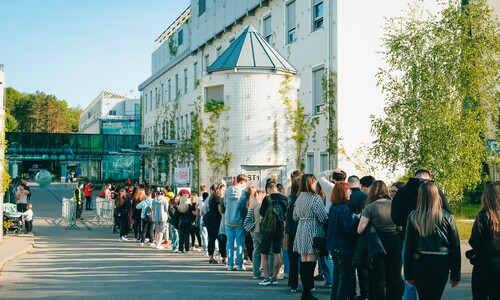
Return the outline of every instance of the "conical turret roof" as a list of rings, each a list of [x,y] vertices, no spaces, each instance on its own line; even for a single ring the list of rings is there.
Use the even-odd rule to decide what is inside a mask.
[[[206,69],[209,73],[226,70],[235,69],[248,69],[276,71],[283,71],[295,74],[297,72],[295,68],[275,49],[249,24],[244,30],[240,36]]]

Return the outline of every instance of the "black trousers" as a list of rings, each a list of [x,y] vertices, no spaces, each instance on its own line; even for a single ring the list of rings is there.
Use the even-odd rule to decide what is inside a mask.
[[[288,251],[289,267],[289,273],[288,286],[292,289],[297,289],[298,285],[299,266],[300,258],[300,254],[296,252],[293,251],[293,246],[295,238],[295,236],[293,235],[289,235],[288,243],[287,247]]]
[[[142,240],[141,220],[142,219],[132,219],[134,220],[133,227],[134,235],[135,239],[140,239]]]
[[[215,226],[207,226],[208,240],[208,253],[213,256],[215,249],[215,241],[218,240],[219,244],[219,250],[222,257],[227,257],[226,245],[226,241],[225,239],[221,239],[218,234],[218,225],[216,230]]]
[[[198,241],[198,244],[200,248],[202,244],[201,239],[199,227],[195,226],[192,226],[190,234],[191,236],[191,246],[194,247],[195,245],[195,237]]]
[[[440,300],[448,280],[450,264],[450,259],[449,255],[433,255],[419,254],[418,259],[413,259],[414,277],[414,281],[417,291],[419,299],[426,300]]]
[[[190,222],[180,222],[179,227],[179,251],[189,251],[189,239],[192,226]]]
[[[493,300],[500,299],[500,286],[498,281],[500,277],[500,256],[481,256],[478,262],[474,265],[472,273],[472,290],[473,300],[484,300],[488,299]]]
[[[401,246],[398,235],[379,235],[387,255],[380,254],[376,255],[372,258],[372,268],[369,272],[370,290],[370,299],[377,300],[398,300],[402,299],[401,270]]]
[[[26,233],[30,233],[32,232],[32,228],[33,220],[29,220],[31,221],[25,221],[25,231]]]
[[[352,290],[353,282],[355,282],[355,277],[354,268],[352,265],[352,254],[341,254],[337,252],[331,252],[332,260],[333,258],[334,267],[332,279],[332,288],[330,298],[332,300],[346,300],[352,294]]]
[[[79,203],[77,202],[76,218],[79,219],[80,219],[82,214],[83,208],[82,202],[80,201]]]
[[[86,200],[86,210],[90,210],[91,209],[91,205],[92,197],[90,196],[85,196]]]
[[[128,213],[123,213],[119,216],[120,222],[120,236],[122,237],[127,235],[129,231],[129,220]]]
[[[244,244],[245,242],[245,248],[244,250],[247,254],[248,259],[251,261],[253,260],[253,241],[252,237],[249,233],[245,231],[245,239]]]
[[[142,220],[142,233],[141,242],[144,243],[145,239],[148,238],[151,244],[154,240],[154,229],[153,222],[151,221],[147,221],[143,219]]]

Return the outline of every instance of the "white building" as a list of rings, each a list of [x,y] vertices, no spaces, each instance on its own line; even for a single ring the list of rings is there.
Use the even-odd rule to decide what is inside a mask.
[[[235,72],[210,74],[206,71],[249,25],[256,29],[269,44],[297,70],[296,76],[300,79],[300,89],[297,96],[303,104],[306,112],[311,114],[319,121],[314,140],[311,135],[308,148],[304,156],[307,172],[318,172],[336,165],[336,157],[329,157],[325,140],[327,124],[323,108],[323,96],[322,79],[326,70],[336,71],[337,62],[336,57],[336,2],[319,0],[305,1],[270,1],[248,0],[243,1],[227,0],[214,2],[199,0],[191,2],[191,6],[157,38],[152,56],[152,75],[138,87],[142,94],[143,137],[146,144],[157,145],[163,139],[179,139],[181,134],[189,134],[192,129],[192,120],[199,97],[204,101],[209,100],[210,87],[225,83],[224,102],[253,96],[254,91],[259,91],[279,104],[279,80],[273,84],[263,85],[266,75],[258,74],[249,75],[247,83],[243,78],[235,79]],[[264,135],[250,149],[233,149],[231,163],[225,176],[234,176],[241,172],[253,172],[261,182],[271,176],[276,176],[279,181],[285,182],[290,172],[297,168],[292,161],[293,154],[288,153],[288,164],[273,156],[273,139]],[[259,139],[258,132],[273,131],[274,123],[261,122],[254,118],[251,126],[244,127],[253,132],[245,138]],[[265,119],[272,118],[275,113],[268,113],[264,106],[246,107],[250,110],[247,117],[263,114]],[[206,183],[211,179],[208,173],[204,173],[207,167],[203,152],[200,161],[200,181]],[[192,156],[173,162],[177,166],[196,166]],[[268,147],[267,155],[248,156],[263,146]],[[237,114],[232,103],[226,117],[233,119]],[[289,135],[282,139],[287,148],[293,143]],[[157,173],[145,178],[155,181]],[[229,144],[234,137],[230,130]],[[155,173],[168,171],[160,168]],[[238,122],[250,122],[244,118]],[[241,53],[246,57],[252,53]]]
[[[126,96],[122,96],[106,91],[102,91],[91,104],[84,109],[80,116],[79,125],[79,133],[96,134],[140,134],[140,126],[139,122],[140,116],[140,99],[132,99]]]
[[[4,94],[5,86],[5,80],[4,65],[0,63],[0,142],[1,140],[0,147],[0,191],[4,191],[3,190],[3,178],[5,165],[4,162],[5,148],[4,144],[5,134],[5,98]],[[4,193],[0,192],[0,206],[4,207],[3,206],[4,197]],[[3,229],[0,233],[0,242],[3,237]],[[3,221],[3,209],[0,213],[1,218]]]

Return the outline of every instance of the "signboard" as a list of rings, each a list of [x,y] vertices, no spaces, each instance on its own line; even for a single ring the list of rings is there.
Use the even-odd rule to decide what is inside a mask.
[[[185,194],[187,193],[188,200],[190,197],[191,199],[191,188],[189,187],[179,187],[177,192],[177,196],[181,197],[181,194]]]
[[[180,184],[186,184],[190,182],[190,168],[188,167],[186,168],[175,168],[174,171],[174,179],[175,183]]]
[[[260,188],[261,186],[261,172],[259,171],[245,171],[245,173],[248,177],[249,180],[248,185],[249,186],[253,186],[257,188]]]

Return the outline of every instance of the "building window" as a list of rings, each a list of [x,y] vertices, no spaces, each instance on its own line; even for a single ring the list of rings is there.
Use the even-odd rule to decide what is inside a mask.
[[[159,88],[155,87],[155,107],[156,109],[159,105],[159,98],[158,89]]]
[[[170,103],[171,99],[171,79],[168,79],[168,100]]]
[[[182,115],[180,118],[180,126],[179,130],[181,134],[180,135],[180,136],[184,136],[185,131],[184,124],[184,119]]]
[[[187,94],[187,88],[188,82],[187,73],[187,69],[188,68],[184,69],[184,95]]]
[[[307,159],[306,163],[307,171],[308,174],[314,174],[314,153],[307,153]]]
[[[179,119],[177,116],[176,121],[176,132],[175,130],[176,134],[176,140],[179,140],[179,132],[180,128],[179,123]]]
[[[175,76],[175,92],[174,99],[177,99],[177,97],[179,93],[179,77],[177,73]]]
[[[224,102],[224,85],[219,85],[215,86],[205,87],[205,99],[208,100],[212,99],[222,103]]]
[[[193,89],[196,89],[198,84],[198,73],[197,68],[198,64],[199,63],[195,62],[193,64]]]
[[[148,102],[147,96],[147,92],[145,92],[144,95],[144,111],[146,114],[147,110],[147,100]],[[90,118],[90,115],[89,116]]]
[[[286,16],[287,32],[286,37],[287,35],[287,44],[292,42],[297,39],[296,38],[296,5],[295,1],[290,1],[286,6]]]
[[[187,139],[189,135],[190,128],[189,127],[189,118],[188,120],[189,115],[187,114],[185,114],[185,138]]]
[[[209,58],[209,54],[207,54],[204,56],[205,64],[205,71],[209,66],[210,62]]]
[[[217,58],[220,57],[221,53],[222,55],[222,46],[220,46],[216,48],[216,56]]]
[[[234,42],[235,38],[234,36],[230,38],[229,41],[229,45],[230,45]]]
[[[206,0],[199,0],[198,5],[198,16],[201,16],[206,10]]]
[[[314,31],[322,27],[323,27],[323,9],[324,7],[323,0],[313,0],[313,31]]]
[[[322,81],[324,74],[324,69],[322,66],[321,68],[314,70],[313,71],[312,82],[313,80],[313,103],[314,105],[313,110],[314,114],[322,113],[321,112],[324,107],[323,90],[322,85]]]
[[[320,155],[320,172],[322,172],[329,169],[328,157],[328,153],[322,152]]]
[[[265,17],[263,21],[263,35],[265,39],[268,43],[272,43],[272,34],[271,15],[269,15]]]
[[[164,85],[165,84],[161,83],[161,97],[160,95],[161,99],[161,103],[163,106],[164,102]]]
[[[109,113],[109,115],[116,115],[116,110],[110,110]]]
[[[149,101],[151,102],[149,104],[150,112],[153,108],[153,95],[151,90],[150,93],[150,97]]]
[[[177,33],[178,33],[177,40],[178,47],[180,47],[183,43],[183,30],[184,29],[180,28]]]

